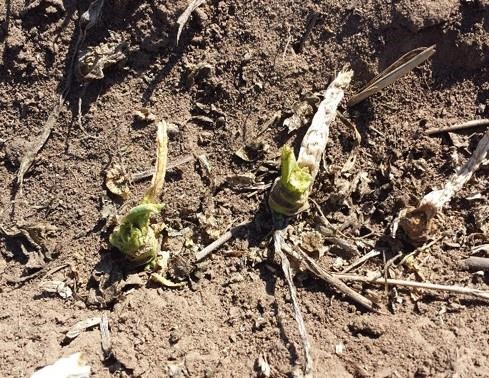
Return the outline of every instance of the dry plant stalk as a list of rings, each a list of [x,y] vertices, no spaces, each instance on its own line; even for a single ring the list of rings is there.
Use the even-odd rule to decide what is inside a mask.
[[[369,299],[356,292],[334,276],[325,271],[321,266],[304,252],[300,248],[298,254],[289,249],[284,249],[289,253],[293,255],[301,261],[309,271],[335,288],[344,294],[353,301],[358,304],[369,310],[375,312],[379,312],[376,304]]]
[[[422,243],[430,236],[432,220],[434,217],[442,208],[463,186],[472,176],[486,158],[489,148],[489,129],[480,141],[475,151],[471,157],[448,181],[442,189],[433,191],[427,194],[420,202],[418,207],[412,210],[404,209],[400,215],[399,224],[413,243],[417,244]]]
[[[437,291],[441,291],[472,296],[478,298],[489,300],[489,292],[478,289],[452,285],[445,285],[414,281],[384,278],[385,277],[369,278],[369,277],[351,274],[334,274],[335,278],[345,281],[360,282],[370,283],[380,285],[385,285],[385,284],[417,288]]]
[[[87,358],[85,354],[81,352],[77,352],[63,358],[61,358],[51,365],[46,366],[32,374],[30,378],[41,378],[64,377],[68,377],[89,378],[91,374],[91,367],[87,363]]]
[[[281,176],[274,183],[268,201],[271,209],[280,214],[287,216],[293,216],[308,208],[308,197],[316,176],[319,170],[322,156],[326,147],[329,135],[329,127],[336,118],[337,108],[344,96],[344,90],[348,87],[353,75],[353,71],[343,69],[328,87],[323,100],[320,104],[309,128],[303,139],[297,160],[290,146],[283,147],[281,162]]]
[[[431,128],[425,131],[427,135],[432,135],[445,132],[450,132],[470,129],[471,128],[486,126],[489,126],[489,119],[476,119],[478,120],[473,120],[462,123],[456,124],[451,126],[438,128]]]
[[[283,248],[286,248],[281,231],[276,231],[273,236],[274,240],[274,248],[275,252],[281,260],[281,264],[288,286],[294,310],[294,317],[298,325],[299,334],[301,338],[304,348],[305,367],[304,368],[304,378],[313,378],[313,370],[314,364],[312,354],[312,348],[299,304],[297,296],[297,290],[293,281],[293,272],[287,257],[283,252]]]
[[[483,257],[472,256],[464,260],[459,263],[460,268],[474,272],[475,271],[489,271],[489,258]]]
[[[369,97],[380,91],[390,85],[410,71],[425,61],[436,52],[435,45],[433,45],[427,48],[423,47],[415,49],[405,54],[386,69],[376,76],[357,94],[350,99],[348,103],[348,107],[354,106]]]
[[[183,28],[187,22],[192,12],[198,7],[206,1],[204,0],[192,0],[189,4],[185,10],[179,17],[177,20],[178,25],[179,25],[176,38],[176,43],[178,46],[178,44]]]

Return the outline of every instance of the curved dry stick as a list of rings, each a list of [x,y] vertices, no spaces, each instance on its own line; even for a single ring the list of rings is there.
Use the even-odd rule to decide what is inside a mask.
[[[205,2],[205,0],[192,0],[185,10],[179,17],[177,20],[177,24],[179,25],[176,38],[176,43],[178,46],[178,44],[182,30],[191,14],[195,9]]]

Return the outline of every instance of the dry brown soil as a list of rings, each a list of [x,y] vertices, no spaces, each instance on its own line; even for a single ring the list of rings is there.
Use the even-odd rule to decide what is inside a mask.
[[[89,0],[0,0],[0,226],[0,377],[23,377],[67,354],[84,351],[95,377],[239,377],[256,376],[256,359],[265,354],[275,378],[299,373],[305,362],[288,292],[279,264],[268,254],[272,219],[265,203],[266,191],[235,189],[227,177],[252,172],[268,184],[277,174],[274,167],[281,145],[300,141],[304,131],[289,134],[282,120],[268,128],[261,138],[270,148],[254,162],[242,162],[233,152],[252,140],[279,109],[286,115],[296,102],[325,89],[333,76],[348,63],[356,73],[347,98],[400,56],[416,47],[436,45],[437,54],[387,89],[347,111],[363,138],[355,163],[346,173],[339,172],[355,147],[352,130],[339,121],[333,125],[324,165],[311,195],[331,222],[352,241],[363,240],[362,255],[376,245],[387,257],[414,250],[407,242],[390,240],[387,230],[397,212],[444,182],[472,153],[484,130],[479,128],[452,135],[426,136],[425,129],[489,116],[489,2],[485,0],[358,0],[208,1],[191,16],[177,47],[175,41],[178,18],[188,1],[106,0],[99,23],[88,32],[84,47],[119,40],[128,44],[127,59],[106,70],[105,78],[84,85],[75,81],[52,134],[26,176],[22,193],[16,194],[15,181],[20,159],[39,135],[65,84],[78,35],[78,16],[88,8]],[[489,377],[489,303],[449,294],[390,290],[391,306],[383,288],[357,284],[352,287],[386,305],[383,315],[365,312],[313,277],[301,272],[296,278],[299,299],[314,350],[316,377]],[[197,269],[184,288],[173,290],[147,284],[148,273],[130,266],[118,252],[110,249],[104,215],[123,204],[104,188],[105,171],[115,162],[123,166],[129,175],[151,168],[155,158],[155,125],[134,120],[134,110],[144,108],[179,127],[170,134],[170,163],[188,154],[206,155],[212,168],[210,177],[197,159],[169,170],[162,200],[166,205],[162,218],[171,231],[164,247],[183,255],[205,245],[234,222],[253,218],[254,223],[243,236],[227,244]],[[419,257],[418,264],[425,280],[488,289],[485,277],[462,271],[457,264],[487,239],[488,165],[484,165],[437,219],[435,234],[445,238]],[[106,313],[110,323],[112,354],[104,357],[99,329],[91,328],[69,343],[64,334],[77,321]],[[5,236],[26,224],[55,226],[57,230],[38,238],[39,250],[22,235]],[[68,299],[42,291],[39,284],[52,280],[64,281],[74,292]],[[367,185],[344,195],[342,188],[362,172],[367,172]],[[318,214],[315,206],[291,222],[297,229],[308,226]],[[136,204],[149,183],[133,182],[128,204]],[[361,275],[384,266],[380,256],[355,272]],[[329,249],[319,262],[332,271],[337,251]],[[404,269],[395,269],[398,278],[417,279],[414,274]],[[78,119],[78,99],[82,99],[81,128]],[[204,224],[214,216],[215,226]]]

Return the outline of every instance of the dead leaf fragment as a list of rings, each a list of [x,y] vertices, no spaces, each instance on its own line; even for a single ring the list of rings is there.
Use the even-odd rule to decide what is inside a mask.
[[[210,176],[212,171],[212,168],[210,163],[206,154],[199,154],[201,155],[197,155],[196,157],[203,170],[207,176]]]
[[[251,143],[244,146],[235,152],[235,155],[245,162],[252,162],[256,161],[260,159],[265,155],[269,148],[269,146],[262,142]]]
[[[152,273],[150,277],[150,280],[163,286],[170,288],[179,288],[184,286],[186,282],[182,282],[176,283],[174,282],[162,275],[157,273]]]
[[[217,219],[212,215],[208,216],[202,213],[198,213],[197,215],[197,219],[207,235],[210,239],[215,240],[219,238],[221,234],[221,232]]]
[[[436,52],[435,45],[426,48],[422,47],[413,50],[405,54],[378,75],[373,78],[362,90],[350,99],[347,105],[349,107],[353,106],[385,88],[393,83],[407,73],[428,59]]]
[[[127,199],[130,193],[128,184],[128,180],[126,176],[122,167],[118,164],[114,164],[106,173],[106,179],[105,184],[107,188],[111,193],[121,197],[124,199]]]
[[[108,43],[103,43],[97,46],[91,46],[80,52],[76,68],[76,73],[80,80],[99,80],[104,78],[104,70],[109,67],[125,59],[126,57],[127,43],[123,42],[106,42]]]
[[[74,324],[66,334],[65,337],[68,340],[72,340],[79,336],[82,332],[86,330],[95,326],[99,325],[101,321],[101,317],[92,317],[78,322]]]
[[[233,188],[237,189],[241,189],[255,184],[256,176],[252,173],[246,173],[242,174],[239,174],[235,175],[227,176],[225,180],[227,184]]]
[[[30,378],[74,378],[72,377],[81,378],[90,378],[91,367],[87,365],[85,354],[78,352],[66,357],[62,358],[56,361],[54,364],[46,366],[32,374]]]
[[[136,110],[134,113],[134,117],[141,121],[148,122],[153,122],[156,120],[156,116],[147,108],[144,108],[144,107],[139,110]]]
[[[29,146],[26,150],[26,152],[22,158],[19,169],[17,175],[17,184],[19,192],[22,192],[23,181],[25,175],[32,165],[36,157],[39,152],[43,147],[47,141],[49,137],[59,115],[60,114],[62,101],[60,101],[53,109],[46,122],[44,126],[41,134],[37,136],[35,140],[31,142]]]
[[[306,125],[309,121],[314,110],[309,101],[302,101],[295,104],[292,109],[293,113],[292,115],[284,120],[283,125],[288,128],[289,133],[302,127]]]
[[[267,356],[261,353],[256,361],[256,368],[258,376],[258,377],[265,378],[269,378],[271,375],[271,369],[267,359]]]
[[[54,280],[52,281],[47,281],[43,282],[40,284],[40,288],[43,292],[50,293],[57,293],[61,298],[66,299],[71,297],[72,296],[72,292],[71,288],[65,283],[66,282]]]
[[[109,328],[109,322],[108,318],[106,314],[103,314],[101,318],[100,319],[100,324],[99,322],[100,327],[101,339],[102,350],[104,354],[104,355],[107,359],[111,354],[112,352],[112,347]]]

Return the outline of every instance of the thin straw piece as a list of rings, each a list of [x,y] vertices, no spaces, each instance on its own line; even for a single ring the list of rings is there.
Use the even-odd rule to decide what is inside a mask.
[[[347,105],[349,107],[353,106],[385,88],[428,59],[436,52],[435,45],[426,48],[423,47],[412,50],[404,55],[382,72],[371,80],[361,91],[350,99]]]
[[[429,290],[449,292],[466,295],[489,300],[489,292],[478,289],[452,285],[454,286],[447,285],[427,283],[414,281],[393,279],[377,278],[369,278],[364,276],[344,274],[334,274],[335,278],[345,281],[350,281],[370,283],[380,285],[384,285],[387,281],[387,284],[401,286],[425,289]]]

